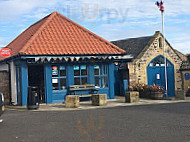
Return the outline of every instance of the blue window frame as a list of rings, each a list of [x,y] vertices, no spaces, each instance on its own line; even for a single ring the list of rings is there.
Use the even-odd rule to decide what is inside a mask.
[[[62,90],[66,89],[66,67],[64,66],[53,65],[52,68],[52,89],[55,90]]]
[[[95,65],[94,68],[95,84],[95,86],[98,88],[104,88],[108,87],[108,66],[106,65]]]
[[[74,65],[74,84],[77,85],[83,85],[87,84],[88,73],[88,69],[86,65]]]

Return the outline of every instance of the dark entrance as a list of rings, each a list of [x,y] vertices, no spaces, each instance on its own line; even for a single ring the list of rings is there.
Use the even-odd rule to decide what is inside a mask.
[[[28,80],[29,86],[34,86],[39,87],[40,92],[39,97],[40,103],[46,103],[45,98],[44,83],[44,67],[41,65],[29,65],[28,68]]]
[[[115,66],[114,74],[115,78],[115,84],[114,82],[115,90],[115,95],[120,96],[125,96],[125,92],[128,91],[128,87],[129,73],[129,69],[128,69],[126,64],[124,62],[123,64]]]

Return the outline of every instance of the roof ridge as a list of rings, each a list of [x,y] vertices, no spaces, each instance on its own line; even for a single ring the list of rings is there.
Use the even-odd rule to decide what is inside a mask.
[[[179,58],[181,59],[182,62],[182,58],[178,55],[177,51],[179,50],[176,51],[171,45],[166,38],[166,36],[165,38],[161,32],[158,32],[160,33],[156,32],[161,35],[163,39],[164,37],[165,41],[165,45],[167,43],[174,52],[178,57]]]
[[[103,38],[94,33],[89,30],[78,24],[72,20],[61,14],[57,12],[56,11],[57,14],[69,22],[71,22],[71,24],[72,24],[83,30],[83,31],[88,33],[88,34],[93,36],[98,39],[102,42],[103,42],[109,45],[113,48],[120,52],[121,52],[125,53],[126,51],[118,47],[112,43],[107,40],[106,40]]]
[[[43,19],[47,17],[47,19],[38,29],[34,34],[27,42],[19,52],[21,54],[25,52],[30,46],[32,43],[38,36],[41,32],[50,22],[55,16],[57,13],[58,12],[54,12],[49,15],[43,18]],[[40,22],[42,20],[39,21],[32,25],[32,26]]]
[[[155,35],[151,35],[149,36],[145,36],[139,37],[135,37],[123,39],[111,41],[111,42],[124,41],[134,39],[146,38],[150,37],[148,38],[152,37],[151,38]]]
[[[148,41],[147,45],[145,45],[143,49],[140,53],[136,58],[135,61],[141,58],[148,49],[152,43],[153,43],[156,38],[157,36],[158,38],[159,33],[157,32],[155,32],[155,34],[151,36],[148,36],[152,38]]]

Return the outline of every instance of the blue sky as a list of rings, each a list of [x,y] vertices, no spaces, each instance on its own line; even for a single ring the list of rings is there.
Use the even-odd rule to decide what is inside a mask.
[[[161,30],[161,15],[158,9],[155,4],[155,0],[92,0],[25,0],[0,0],[0,47],[4,47],[15,38],[22,32],[32,24],[54,11],[57,11],[62,14],[78,23],[88,29],[104,38],[110,41],[135,37],[154,35],[155,31]],[[165,0],[164,4],[165,8],[165,31],[166,37],[172,46],[176,49],[185,54],[190,53],[190,0]]]

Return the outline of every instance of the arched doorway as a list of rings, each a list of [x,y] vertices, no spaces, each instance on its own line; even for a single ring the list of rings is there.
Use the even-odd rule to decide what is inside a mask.
[[[147,69],[147,73],[148,85],[152,85],[154,84],[162,87],[165,88],[165,70],[164,57],[161,55],[160,55],[156,57],[148,64]],[[175,88],[174,71],[174,66],[167,58],[167,74],[168,84],[167,82],[168,86],[168,96],[171,97],[175,96]]]

